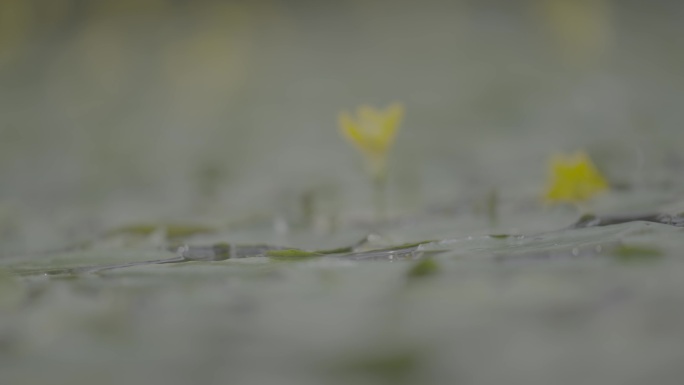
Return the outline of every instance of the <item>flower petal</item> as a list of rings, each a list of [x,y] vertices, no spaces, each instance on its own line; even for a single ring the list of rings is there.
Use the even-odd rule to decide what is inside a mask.
[[[361,131],[359,126],[352,118],[347,112],[341,112],[338,118],[338,122],[341,134],[351,143],[358,148],[363,148],[365,141],[365,137]]]
[[[386,109],[383,114],[384,115],[382,125],[381,136],[387,147],[393,142],[397,130],[403,118],[404,110],[403,105],[396,103]]]
[[[594,196],[608,189],[609,185],[605,179],[594,165],[589,156],[584,152],[579,151],[569,156],[555,155],[551,158],[549,170],[549,184],[544,197],[547,203],[556,202],[566,202],[575,203],[588,200]]]
[[[366,133],[371,134],[378,129],[384,118],[381,112],[370,106],[366,105],[361,105],[357,111],[359,124],[363,129]]]

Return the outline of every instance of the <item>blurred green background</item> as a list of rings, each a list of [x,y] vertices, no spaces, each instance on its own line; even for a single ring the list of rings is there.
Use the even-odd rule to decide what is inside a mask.
[[[549,154],[587,148],[614,183],[657,190],[682,174],[684,72],[683,5],[674,1],[546,0],[512,1],[391,1],[369,0],[327,2],[298,0],[191,1],[169,0],[0,0],[0,228],[6,250],[44,249],[124,223],[142,220],[229,220],[257,214],[287,216],[303,194],[317,193],[319,212],[339,216],[364,216],[372,202],[359,155],[337,135],[337,112],[367,103],[380,107],[399,100],[407,111],[392,158],[390,205],[394,213],[414,212],[499,188],[504,199],[537,198],[543,186]]]

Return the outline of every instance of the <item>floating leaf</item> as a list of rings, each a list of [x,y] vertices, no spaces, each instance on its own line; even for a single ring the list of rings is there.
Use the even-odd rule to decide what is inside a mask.
[[[322,256],[320,254],[315,252],[311,252],[297,249],[285,249],[283,250],[270,250],[266,252],[266,256],[280,260],[285,260],[294,261],[313,258]]]

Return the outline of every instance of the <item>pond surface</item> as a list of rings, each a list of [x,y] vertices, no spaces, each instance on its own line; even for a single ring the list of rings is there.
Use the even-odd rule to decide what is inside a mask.
[[[351,1],[325,5],[303,1],[203,2],[183,7],[157,2],[117,2],[117,7],[76,5],[63,15],[33,23],[14,1],[2,4],[25,16],[26,32],[18,26],[0,52],[0,315],[0,383],[145,384],[225,383],[236,384],[678,384],[684,382],[684,240],[681,215],[684,211],[684,109],[684,41],[679,18],[684,9],[673,2],[571,2],[556,0],[511,4],[505,1],[455,2]],[[338,134],[337,115],[365,104],[383,107],[400,101],[406,112],[389,159],[386,215],[379,219],[361,155]],[[551,155],[586,150],[612,188],[578,207],[542,204]]]

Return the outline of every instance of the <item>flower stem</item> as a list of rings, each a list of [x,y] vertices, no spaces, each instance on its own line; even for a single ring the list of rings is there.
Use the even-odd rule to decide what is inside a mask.
[[[386,172],[382,171],[377,173],[373,177],[373,193],[376,216],[376,221],[383,221],[387,219],[387,176]]]

